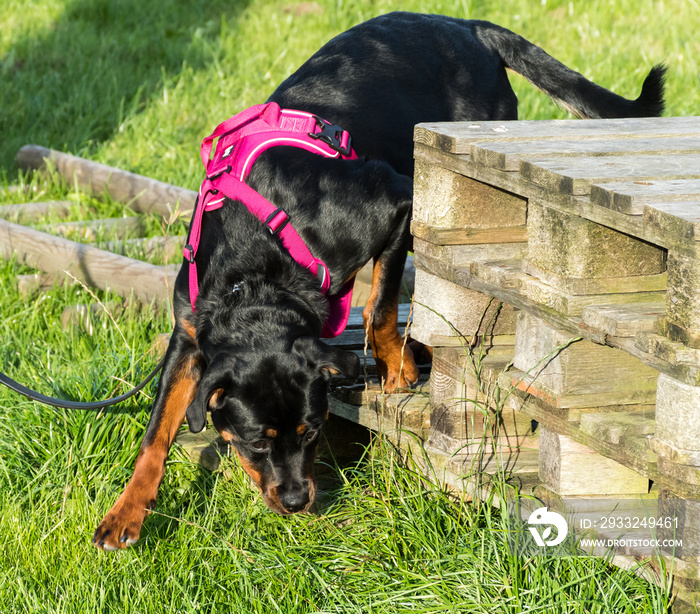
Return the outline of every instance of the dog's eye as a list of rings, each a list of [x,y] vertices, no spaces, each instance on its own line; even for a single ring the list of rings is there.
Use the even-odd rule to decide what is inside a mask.
[[[271,445],[269,441],[265,439],[261,439],[254,442],[250,444],[253,449],[257,452],[269,452],[271,448]]]
[[[310,443],[316,439],[319,431],[309,430],[304,434],[303,441],[305,443]]]

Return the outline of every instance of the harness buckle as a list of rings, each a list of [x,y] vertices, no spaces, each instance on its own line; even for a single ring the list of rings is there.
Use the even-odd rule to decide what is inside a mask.
[[[321,128],[321,132],[315,133],[308,133],[308,136],[314,139],[320,140],[328,145],[332,149],[345,156],[351,156],[351,136],[345,132],[342,127],[331,123],[319,117],[314,115],[317,126]],[[342,142],[343,134],[347,134],[347,142],[344,148]]]
[[[272,235],[276,235],[286,226],[289,221],[289,217],[286,213],[282,208],[277,208],[265,219],[264,223]],[[272,223],[277,217],[280,213],[284,216],[282,221],[275,227],[273,229]]]
[[[193,247],[188,243],[183,249],[183,254],[190,264],[193,264],[195,261],[195,251]]]

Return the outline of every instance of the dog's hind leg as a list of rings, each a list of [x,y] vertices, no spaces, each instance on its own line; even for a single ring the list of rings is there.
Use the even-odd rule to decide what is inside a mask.
[[[402,222],[396,229],[386,247],[374,262],[371,292],[363,313],[365,330],[371,344],[379,376],[384,382],[384,391],[390,392],[400,387],[409,387],[415,384],[418,379],[419,373],[410,348],[405,343],[398,329],[398,309],[399,293],[408,248],[410,244],[409,219],[410,206]]]
[[[128,547],[138,540],[145,517],[154,506],[159,486],[164,474],[167,455],[179,428],[183,423],[186,411],[196,393],[203,368],[201,356],[198,352],[194,337],[194,327],[184,320],[176,324],[166,356],[166,360],[152,414],[137,457],[133,474],[124,491],[104,518],[94,533],[93,542],[99,549],[112,550]]]

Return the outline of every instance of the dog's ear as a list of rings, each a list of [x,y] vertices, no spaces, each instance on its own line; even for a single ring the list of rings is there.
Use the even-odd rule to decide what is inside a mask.
[[[355,381],[359,375],[360,367],[359,357],[355,354],[324,343],[317,338],[309,336],[296,338],[292,350],[303,357],[311,364],[318,368],[325,377],[342,374],[346,380]]]
[[[220,364],[214,363],[207,370],[201,380],[194,398],[186,411],[186,416],[190,432],[197,433],[204,429],[206,422],[206,415],[208,410],[210,411],[218,409],[222,407],[229,385],[229,378],[226,373],[222,371]]]

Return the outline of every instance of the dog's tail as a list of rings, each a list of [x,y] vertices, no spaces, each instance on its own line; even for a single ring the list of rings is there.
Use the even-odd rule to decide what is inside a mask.
[[[581,118],[647,117],[660,116],[664,109],[664,88],[666,68],[662,63],[653,67],[643,83],[641,94],[636,100],[628,100],[588,80],[580,74],[570,69],[537,46],[511,31],[488,22],[477,22],[475,30],[477,38],[487,47],[499,55],[506,67],[520,74],[536,87],[544,92],[569,112]]]

